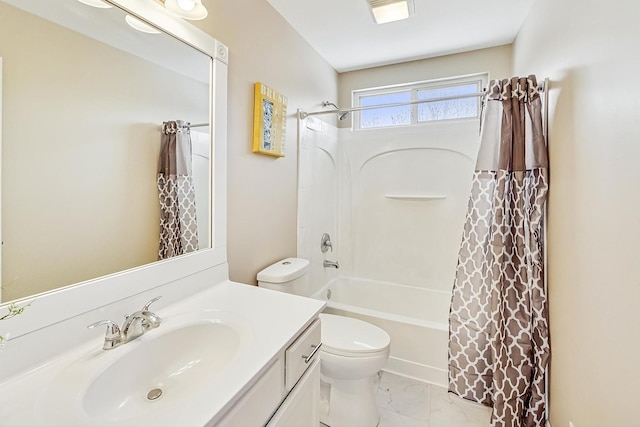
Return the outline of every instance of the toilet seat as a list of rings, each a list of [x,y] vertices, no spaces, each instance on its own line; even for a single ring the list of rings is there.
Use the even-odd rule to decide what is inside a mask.
[[[320,315],[321,323],[322,347],[320,351],[346,357],[370,357],[388,352],[390,343],[390,337],[385,331],[378,327],[360,320],[343,316],[321,313]]]

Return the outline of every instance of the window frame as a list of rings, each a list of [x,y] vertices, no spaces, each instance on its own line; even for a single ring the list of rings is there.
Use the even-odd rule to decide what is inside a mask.
[[[467,85],[474,83],[478,85],[478,92],[482,92],[488,83],[489,77],[489,73],[481,73],[415,82],[360,89],[352,90],[352,107],[357,108],[362,107],[362,99],[373,96],[387,95],[403,93],[411,93],[411,101],[418,101],[418,92]],[[353,111],[352,130],[361,131],[414,126],[423,126],[437,123],[461,121],[476,120],[480,119],[481,109],[481,100],[479,96],[477,99],[478,107],[478,114],[473,117],[464,117],[448,119],[430,120],[419,120],[418,111],[419,103],[409,104],[410,110],[410,124],[365,127],[362,127],[361,116],[361,111]]]

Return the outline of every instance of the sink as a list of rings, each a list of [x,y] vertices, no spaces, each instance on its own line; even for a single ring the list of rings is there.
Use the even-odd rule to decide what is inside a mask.
[[[81,411],[73,411],[76,415],[73,420],[65,418],[56,421],[63,423],[126,425],[139,417],[149,423],[152,419],[163,420],[201,393],[206,393],[207,387],[225,386],[218,379],[237,359],[238,354],[247,348],[252,336],[248,323],[227,312],[210,310],[191,314],[165,318],[160,327],[148,332],[138,339],[115,349],[95,351],[64,369],[48,388],[42,399],[42,413],[50,424],[54,408],[68,408],[70,404],[81,407]]]
[[[225,323],[201,323],[183,327],[156,336],[119,358],[91,382],[83,398],[83,406],[88,415],[115,421],[138,414],[146,405],[149,409],[165,404],[167,400],[181,399],[228,365],[240,346],[241,336],[237,330]]]

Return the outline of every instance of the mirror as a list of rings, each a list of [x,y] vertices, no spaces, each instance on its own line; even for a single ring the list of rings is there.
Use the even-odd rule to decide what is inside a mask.
[[[1,0],[0,5],[0,31],[2,138],[2,284],[0,299],[3,303],[158,261],[160,226],[160,206],[157,179],[163,121],[183,120],[191,123],[193,181],[195,189],[198,249],[211,248],[210,151],[210,57],[166,34],[138,31],[125,22],[126,13],[115,7],[104,9],[90,6],[75,0]]]

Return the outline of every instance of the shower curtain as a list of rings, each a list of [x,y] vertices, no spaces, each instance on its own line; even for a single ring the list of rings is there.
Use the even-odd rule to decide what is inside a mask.
[[[161,210],[160,229],[159,259],[163,259],[197,250],[198,244],[195,191],[192,174],[192,150],[189,124],[179,120],[164,122],[162,127],[161,146],[157,183]]]
[[[481,141],[458,261],[450,312],[449,365],[449,391],[469,400],[493,407],[491,422],[496,427],[543,426],[545,422],[545,378],[550,352],[546,291],[544,287],[543,222],[548,185],[547,175],[548,163],[542,124],[541,102],[535,76],[490,81],[483,115]]]

